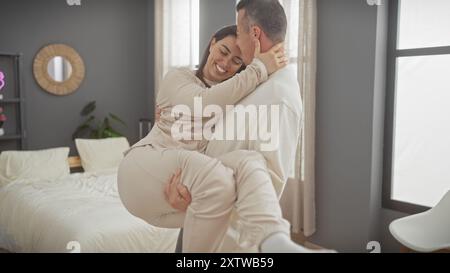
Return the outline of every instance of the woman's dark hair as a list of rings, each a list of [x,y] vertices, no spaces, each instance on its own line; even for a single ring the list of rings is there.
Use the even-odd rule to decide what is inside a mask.
[[[196,75],[207,87],[211,87],[205,82],[204,78],[203,71],[209,57],[211,44],[214,39],[217,42],[229,36],[237,37],[237,26],[235,25],[229,25],[231,26],[226,26],[217,31],[213,36],[210,41],[203,55],[203,57],[199,65]],[[245,65],[243,64],[242,66],[237,73],[238,73],[245,69]]]

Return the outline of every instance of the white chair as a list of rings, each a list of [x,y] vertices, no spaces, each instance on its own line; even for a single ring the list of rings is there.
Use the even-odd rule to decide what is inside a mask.
[[[450,190],[435,207],[423,213],[410,216],[399,219],[392,222],[389,227],[391,234],[405,247],[411,250],[419,252],[430,252],[443,251],[447,252],[450,248]]]

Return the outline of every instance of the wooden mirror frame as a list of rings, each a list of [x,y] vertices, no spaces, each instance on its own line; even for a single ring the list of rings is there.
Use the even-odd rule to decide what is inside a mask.
[[[85,77],[85,68],[84,63],[80,55],[71,47],[63,44],[53,44],[44,47],[39,51],[34,60],[33,71],[35,78],[40,86],[46,91],[54,95],[61,96],[68,95],[74,92],[78,89]],[[69,61],[72,67],[72,73],[69,79],[62,82],[55,81],[48,73],[48,64],[53,58],[58,56],[64,57],[68,61]]]

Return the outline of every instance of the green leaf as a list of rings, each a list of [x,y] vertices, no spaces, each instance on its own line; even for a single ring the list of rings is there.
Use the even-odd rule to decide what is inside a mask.
[[[112,128],[109,128],[106,130],[110,138],[111,137],[123,137],[123,134],[120,133],[116,131]]]
[[[81,114],[82,116],[86,116],[92,113],[96,108],[96,101],[93,101],[89,103],[82,109]]]
[[[113,133],[108,129],[104,131],[104,136],[105,138],[109,138],[113,137]]]
[[[109,113],[110,117],[114,120],[120,123],[126,127],[127,127],[126,123],[121,119],[115,115],[111,113]]]

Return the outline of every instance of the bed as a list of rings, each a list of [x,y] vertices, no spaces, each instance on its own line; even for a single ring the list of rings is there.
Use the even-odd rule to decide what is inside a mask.
[[[65,177],[51,180],[47,179],[20,179],[0,188],[0,248],[12,252],[64,253],[71,252],[93,253],[116,252],[146,253],[157,252],[174,252],[178,235],[180,229],[167,229],[154,227],[130,214],[123,206],[118,195],[116,182],[117,170],[112,169],[108,171],[73,173]],[[69,158],[70,168],[80,168],[80,158]]]

